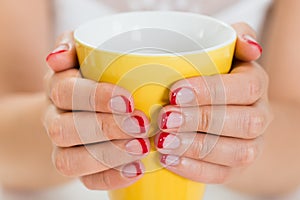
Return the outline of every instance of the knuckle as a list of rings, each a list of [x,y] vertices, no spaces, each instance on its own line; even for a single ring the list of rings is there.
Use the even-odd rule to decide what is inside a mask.
[[[217,84],[212,81],[210,81],[209,84],[209,88],[206,88],[209,90],[205,92],[207,92],[209,97],[210,97],[210,101],[212,105],[213,104],[217,103],[218,99],[218,92],[219,88],[218,88]]]
[[[92,190],[96,190],[97,188],[97,187],[94,180],[93,175],[91,175],[87,176],[81,177],[81,181],[87,189]]]
[[[62,97],[62,95],[66,94],[64,92],[65,85],[65,81],[59,81],[52,90],[51,93],[51,97],[50,97],[54,104],[55,105],[60,108],[64,107],[63,106]]]
[[[246,139],[250,139],[257,138],[263,131],[265,127],[266,123],[265,117],[260,113],[258,112],[249,112],[245,114],[242,116],[240,124],[241,122],[242,131],[245,132],[245,137]]]
[[[257,101],[262,95],[263,91],[263,88],[261,83],[257,78],[256,80],[250,81],[249,84],[249,94],[250,100],[249,100],[250,102],[248,103],[253,103]]]
[[[205,107],[207,106],[200,108],[200,113],[198,117],[200,118],[199,121],[198,127],[199,126],[198,130],[201,131],[208,131],[210,127],[210,123],[211,115],[209,107]]]
[[[63,150],[56,154],[54,163],[57,170],[62,174],[66,176],[71,176],[73,175],[73,171],[71,167],[70,160],[70,159],[68,155],[65,150]]]
[[[260,113],[255,113],[251,115],[250,121],[248,134],[249,138],[255,138],[259,136],[263,131],[266,123],[265,121],[265,117]]]
[[[110,189],[112,185],[112,181],[111,178],[108,173],[104,172],[102,173],[100,173],[99,176],[98,180],[101,182],[102,188],[108,190],[106,189]]]
[[[62,125],[61,127],[60,121],[59,119],[55,119],[50,125],[48,129],[48,132],[49,136],[54,144],[58,146],[62,146],[64,141],[65,141],[64,135],[62,129]]]
[[[203,149],[202,151],[203,147],[202,140],[197,140],[197,136],[195,139],[194,137],[194,141],[192,145],[193,145],[192,150],[192,156],[197,159],[202,159],[203,157]]]
[[[234,161],[233,165],[239,167],[237,166],[242,166],[247,165],[253,163],[257,156],[259,151],[259,148],[257,143],[253,141],[248,141],[243,143],[239,142],[238,143],[236,146],[235,152]]]
[[[69,93],[73,91],[76,79],[74,78],[70,78],[66,79],[58,81],[54,88],[52,90],[51,95],[51,99],[55,105],[59,108],[63,109],[67,108],[67,105],[71,102],[68,102],[68,99],[72,99],[73,98],[68,98],[68,94],[69,95],[73,93]]]

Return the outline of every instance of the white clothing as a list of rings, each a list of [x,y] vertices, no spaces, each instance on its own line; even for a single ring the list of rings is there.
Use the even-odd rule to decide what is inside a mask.
[[[250,24],[255,30],[259,31],[271,0],[54,0],[55,6],[56,22],[56,33],[57,35],[65,31],[74,29],[87,20],[119,12],[146,10],[166,10],[187,11],[209,15],[224,21],[228,23],[232,23],[240,21],[244,21]],[[82,199],[87,200],[108,200],[106,192],[100,191],[89,191],[78,181],[65,186],[47,191],[23,194],[16,194],[7,192],[3,194],[2,199],[0,193],[0,199],[7,200],[50,200],[55,199],[59,200],[66,199],[66,200],[71,199],[78,200]],[[256,198],[243,196],[229,191],[220,186],[212,186],[207,186],[207,188],[204,200],[257,200]]]
[[[244,21],[250,24],[255,30],[259,32],[266,12],[272,0],[54,0],[55,6],[56,22],[56,33],[57,35],[67,30],[73,30],[87,20],[118,12],[122,12],[146,10],[166,10],[187,11],[209,15],[224,21],[230,24],[235,22]]]

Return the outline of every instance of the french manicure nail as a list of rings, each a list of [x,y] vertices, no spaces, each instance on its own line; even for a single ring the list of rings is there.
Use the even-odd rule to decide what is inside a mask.
[[[145,123],[143,118],[139,116],[133,116],[125,119],[122,124],[122,128],[125,132],[133,134],[146,133]]]
[[[178,88],[171,93],[170,102],[170,104],[175,105],[190,104],[194,102],[195,100],[195,94],[193,90],[189,88],[184,87],[182,88]]]
[[[170,166],[175,166],[179,164],[180,160],[178,156],[172,155],[162,155],[161,160],[160,160],[163,165]]]
[[[244,34],[243,36],[242,34],[242,38],[249,44],[257,47],[261,54],[263,50],[262,47],[252,36]]]
[[[180,141],[178,137],[172,134],[168,133],[162,132],[159,136],[157,143],[157,147],[161,149],[177,149],[180,145]]]
[[[173,112],[169,111],[170,112],[163,113],[161,119],[161,128],[164,129],[179,128],[183,123],[183,118],[182,114],[181,114],[177,112]]]
[[[47,62],[50,58],[51,57],[54,55],[56,55],[67,51],[70,50],[70,45],[66,43],[65,44],[61,44],[47,56],[46,60]]]
[[[131,163],[126,165],[122,168],[122,173],[125,177],[129,178],[133,178],[138,176],[142,174],[143,174],[144,169],[142,168],[144,167],[142,167],[140,162],[133,162],[135,163]]]
[[[137,138],[139,139],[135,139],[128,142],[125,146],[126,151],[131,154],[136,155],[142,155],[148,153],[148,148],[147,144],[145,140],[141,138]]]
[[[124,113],[131,113],[132,111],[132,107],[131,103],[128,98],[127,98],[124,96],[117,96],[113,97],[110,101],[110,105],[111,109],[115,112]]]

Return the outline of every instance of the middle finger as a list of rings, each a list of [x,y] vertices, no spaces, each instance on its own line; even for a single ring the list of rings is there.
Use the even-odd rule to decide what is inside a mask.
[[[58,113],[58,110],[51,106],[48,111],[45,125],[48,133],[53,143],[60,147],[67,147],[79,145],[84,144],[88,144],[107,141],[110,140],[135,138],[139,138],[146,137],[149,126],[149,122],[146,116],[140,111],[136,110],[129,115],[121,115],[104,113],[82,112],[74,112]]]

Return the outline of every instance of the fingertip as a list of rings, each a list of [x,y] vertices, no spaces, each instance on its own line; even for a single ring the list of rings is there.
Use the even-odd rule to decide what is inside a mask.
[[[54,72],[58,72],[63,71],[67,69],[72,68],[74,67],[73,63],[69,58],[68,60],[69,52],[66,50],[61,50],[61,51],[53,53],[51,53],[47,56],[46,61],[48,65]]]
[[[255,40],[257,39],[254,39],[251,35],[245,34],[244,33],[241,37],[244,41],[252,47],[255,47],[256,52],[258,50],[261,55],[263,51],[263,50],[261,45]]]
[[[195,91],[192,85],[192,80],[189,80],[185,79],[177,82],[170,88],[169,99],[170,104],[173,105],[183,105],[181,106],[188,105],[194,105],[196,100],[196,96]]]
[[[130,179],[140,177],[145,173],[145,167],[141,161],[135,161],[135,162],[127,164],[122,167],[121,172],[122,176],[128,179]]]
[[[67,32],[69,33],[65,33],[61,36],[56,44],[56,48],[51,52],[50,52],[46,58],[46,61],[48,65],[53,71],[57,72],[64,71],[64,70],[72,68],[78,65],[77,56],[76,58],[76,53],[73,36],[72,32]]]
[[[133,113],[135,109],[134,100],[132,94],[127,90],[117,85],[116,85],[109,83],[101,83],[108,92],[110,98],[108,107],[109,107],[110,112],[115,113]]]
[[[238,35],[238,37],[236,47],[235,57],[240,60],[243,61],[247,62],[252,61],[259,59],[262,54],[262,52],[263,50],[261,45],[251,36],[247,34],[241,34],[243,35]]]
[[[129,97],[127,97],[123,95],[113,95],[109,102],[109,106],[110,110],[114,113],[132,113],[134,109],[133,104],[133,100]]]

